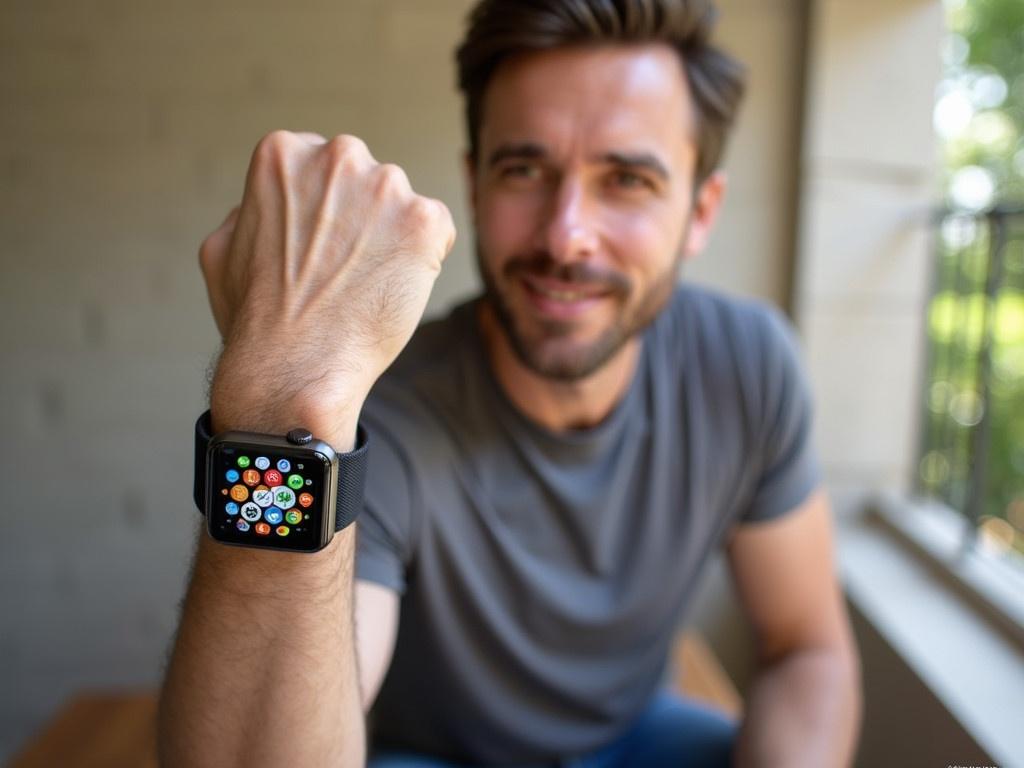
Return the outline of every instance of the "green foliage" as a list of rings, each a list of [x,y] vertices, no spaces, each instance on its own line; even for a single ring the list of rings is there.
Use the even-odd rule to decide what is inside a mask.
[[[983,209],[1024,204],[1024,0],[948,0],[947,15],[950,34],[946,50],[946,75],[939,91],[935,125],[944,139],[944,182],[951,207],[974,209],[969,216],[945,221],[940,239],[938,290],[929,307],[930,368],[926,395],[925,440],[919,475],[921,487],[965,511],[972,493],[982,492],[983,528],[987,521],[1005,542],[1024,552],[1024,215],[1004,219],[1006,244],[996,260],[997,233]],[[978,457],[978,428],[983,415],[988,419],[988,438],[983,449],[986,473],[980,488],[973,487],[971,465]],[[997,264],[1002,275],[995,299],[986,298],[985,287],[989,272]]]
[[[996,198],[1003,199],[1024,199],[1024,2],[1020,0],[951,0],[947,15],[950,34],[947,50],[947,69],[943,92],[955,91],[967,95],[973,106],[973,114],[965,130],[946,137],[945,160],[950,176],[965,166],[979,166],[991,173],[996,182]],[[1000,99],[992,98],[999,93],[1006,94]]]

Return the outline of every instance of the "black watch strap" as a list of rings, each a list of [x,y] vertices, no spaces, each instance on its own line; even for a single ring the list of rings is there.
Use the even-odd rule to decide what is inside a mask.
[[[351,524],[359,516],[363,503],[368,451],[368,439],[365,431],[360,424],[357,429],[355,450],[347,453],[338,453],[338,469],[337,502],[335,532],[339,531]],[[201,514],[205,514],[206,483],[207,475],[206,461],[208,445],[212,436],[210,411],[206,410],[198,419],[195,426],[195,453],[194,500]]]

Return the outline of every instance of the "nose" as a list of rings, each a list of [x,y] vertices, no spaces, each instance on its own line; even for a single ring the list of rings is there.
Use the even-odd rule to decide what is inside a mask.
[[[595,255],[598,245],[598,239],[595,229],[594,214],[582,183],[576,178],[564,177],[556,189],[551,201],[551,205],[544,232],[546,249],[554,260],[569,263],[587,260]]]

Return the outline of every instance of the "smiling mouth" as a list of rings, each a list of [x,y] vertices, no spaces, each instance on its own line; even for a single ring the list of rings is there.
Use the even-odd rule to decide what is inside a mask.
[[[540,318],[553,321],[566,322],[574,322],[580,320],[614,293],[605,286],[592,283],[574,283],[527,275],[522,275],[521,280],[522,288],[532,312]]]
[[[563,303],[573,303],[603,298],[610,293],[606,287],[590,284],[570,283],[524,275],[522,281],[528,292],[540,298]]]

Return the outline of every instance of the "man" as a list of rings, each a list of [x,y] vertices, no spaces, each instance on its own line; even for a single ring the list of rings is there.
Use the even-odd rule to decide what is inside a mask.
[[[485,296],[420,329],[405,351],[454,234],[445,206],[414,194],[400,169],[377,164],[359,140],[277,132],[262,140],[254,154],[241,205],[203,245],[201,260],[224,348],[210,392],[213,427],[279,434],[300,423],[342,452],[354,446],[357,418],[371,433],[371,463],[357,543],[352,526],[310,556],[224,547],[202,535],[161,704],[160,749],[168,765],[361,765],[517,764],[654,765],[844,765],[850,761],[860,711],[856,655],[833,569],[828,509],[810,442],[809,406],[791,341],[776,312],[675,284],[679,264],[703,248],[724,195],[725,179],[716,169],[742,86],[735,64],[709,44],[711,8],[693,0],[481,0],[458,56],[471,144],[466,161]],[[658,690],[667,650],[706,557],[723,546],[758,644],[760,670],[739,726]]]

